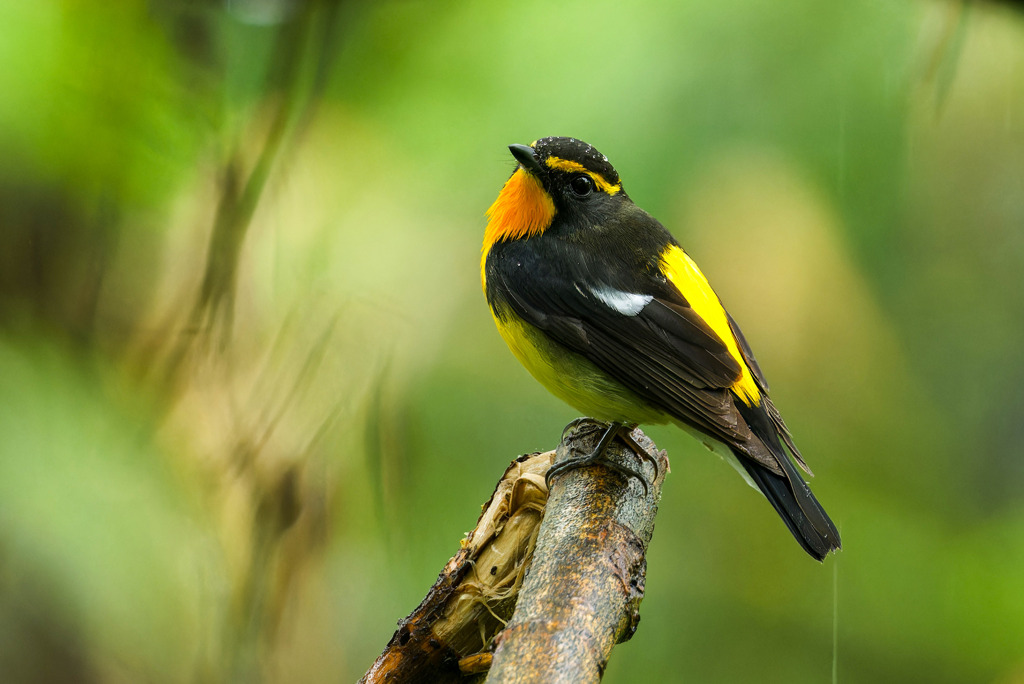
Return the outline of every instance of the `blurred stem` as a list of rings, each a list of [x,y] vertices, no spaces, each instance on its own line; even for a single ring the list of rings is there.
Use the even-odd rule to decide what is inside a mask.
[[[290,123],[300,109],[309,106],[311,101],[301,96],[304,51],[312,31],[318,3],[306,2],[295,19],[284,25],[278,36],[271,61],[268,90],[280,92],[261,151],[248,178],[242,178],[243,142],[238,145],[223,170],[222,192],[210,238],[205,271],[199,294],[191,313],[189,329],[197,331],[203,330],[219,321],[222,325],[222,344],[229,339],[233,318],[234,294],[240,253],[253,216],[274,164],[286,139]]]
[[[935,91],[934,99],[937,113],[941,111],[956,75],[961,58],[971,9],[969,2],[958,1],[947,4],[942,10],[944,14],[940,34],[924,68],[923,82],[933,87]]]
[[[219,348],[224,349],[230,341],[234,315],[234,305],[240,256],[252,220],[277,160],[294,131],[306,125],[323,88],[340,41],[342,3],[325,0],[307,0],[278,33],[270,61],[266,90],[276,98],[269,125],[257,159],[247,176],[244,170],[245,142],[238,143],[221,172],[222,188],[209,241],[203,277],[198,294],[191,308],[186,329],[189,334],[181,336],[170,355],[164,373],[164,384],[171,384],[194,342],[219,331]]]

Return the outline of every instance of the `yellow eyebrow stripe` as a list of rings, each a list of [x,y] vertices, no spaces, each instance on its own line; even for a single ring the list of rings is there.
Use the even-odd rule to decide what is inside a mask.
[[[610,195],[618,193],[621,189],[621,184],[612,185],[598,173],[592,172],[577,162],[553,156],[549,156],[545,161],[546,166],[551,169],[569,172],[577,172],[584,173],[590,176],[600,190]]]
[[[741,369],[741,377],[730,387],[735,395],[749,406],[760,404],[760,393],[751,372],[742,355],[721,302],[696,264],[682,249],[675,245],[670,245],[661,255],[661,270],[688,302],[691,307],[725,344],[729,353],[737,362]]]

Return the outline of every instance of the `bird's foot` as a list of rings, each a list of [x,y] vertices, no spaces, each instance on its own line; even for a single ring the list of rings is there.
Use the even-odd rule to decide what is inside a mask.
[[[592,418],[585,417],[581,417],[573,420],[564,428],[560,438],[564,441],[569,432],[574,432],[577,437],[584,437],[597,432],[602,432],[608,429],[609,424],[598,421]]]
[[[629,435],[636,425],[629,426],[616,422],[609,424],[603,424],[588,418],[579,418],[570,423],[563,432],[563,439],[570,430],[576,428],[576,436],[582,436],[599,431],[603,433],[596,447],[589,453],[579,456],[573,454],[567,459],[554,465],[548,470],[545,479],[549,489],[553,477],[570,470],[598,463],[619,474],[627,480],[632,477],[638,479],[644,489],[645,497],[648,493],[650,484],[642,470],[637,470],[607,458],[605,453],[608,446],[615,437],[619,437],[641,461],[645,459],[653,463],[656,477],[659,471],[658,462]]]

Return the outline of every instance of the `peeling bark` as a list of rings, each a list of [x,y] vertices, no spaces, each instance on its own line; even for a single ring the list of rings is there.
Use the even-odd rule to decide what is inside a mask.
[[[544,477],[556,452],[521,456],[507,468],[473,530],[461,543],[461,548],[448,562],[420,605],[402,621],[384,651],[360,682],[461,682],[463,675],[486,670],[491,655],[486,652],[496,634],[510,617],[535,543],[547,496]]]

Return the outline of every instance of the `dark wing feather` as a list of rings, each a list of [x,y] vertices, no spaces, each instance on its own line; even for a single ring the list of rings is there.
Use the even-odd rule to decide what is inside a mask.
[[[725,312],[731,329],[736,340],[743,357],[752,373],[759,388],[765,394],[769,392],[769,386],[744,335],[736,322],[728,311]]]
[[[813,476],[813,473],[804,461],[800,452],[793,441],[791,434],[780,413],[768,397],[769,387],[748,343],[739,327],[731,315],[726,312],[731,329],[737,341],[744,359],[750,369],[763,396],[763,406],[777,433],[801,468],[808,474]]]
[[[654,297],[636,316],[627,316],[610,308],[570,283],[547,278],[541,288],[534,279],[521,279],[513,288],[503,281],[501,289],[517,315],[544,332],[556,342],[577,352],[633,391],[698,429],[728,444],[745,443],[751,434],[737,414],[728,389],[740,377],[740,367],[719,338],[688,306]]]

